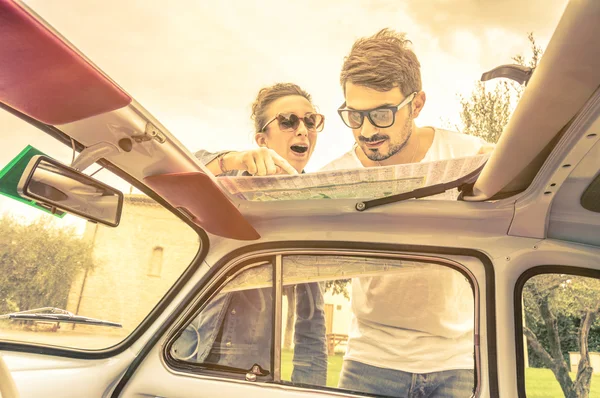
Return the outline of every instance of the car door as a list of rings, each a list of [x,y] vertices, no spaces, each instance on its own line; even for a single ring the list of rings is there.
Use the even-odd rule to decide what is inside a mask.
[[[372,305],[384,312],[395,302],[397,310],[395,319],[406,326],[426,307],[438,316],[448,314],[448,321],[465,328],[448,337],[447,344],[440,344],[434,349],[441,351],[450,349],[451,344],[463,344],[465,365],[472,370],[474,377],[471,389],[478,396],[496,396],[497,386],[495,355],[496,344],[494,318],[485,315],[494,311],[490,291],[494,291],[493,272],[489,258],[475,250],[409,246],[368,242],[343,243],[319,241],[292,241],[260,244],[248,249],[236,250],[236,255],[218,263],[221,285],[212,283],[191,292],[188,308],[183,310],[177,322],[166,327],[154,346],[147,349],[117,387],[113,396],[155,395],[160,396],[238,396],[243,393],[252,396],[301,396],[346,395],[351,392],[338,387],[348,334],[352,334],[352,306],[349,299],[359,280],[385,284],[391,281],[400,288],[418,284],[430,289],[422,298],[409,294],[402,296],[380,296]],[[454,308],[460,297],[438,297],[436,289],[452,279],[457,292],[464,299],[461,309]],[[325,302],[336,306],[331,324],[327,325],[324,314]],[[215,308],[224,315],[218,328],[206,328],[215,318]],[[261,305],[268,314],[262,318],[255,313]],[[249,338],[248,334],[267,334],[265,339]],[[419,271],[425,271],[430,277],[426,280],[421,279]],[[371,313],[376,320],[381,314]],[[245,298],[237,301],[236,294]],[[320,337],[322,342],[313,344]]]
[[[93,76],[102,102],[75,101],[70,108],[49,96],[61,87],[40,87],[39,104],[14,100],[28,98],[15,83],[2,100],[4,137],[6,171],[28,144],[68,165],[77,157],[89,175],[98,171],[97,178],[128,193],[122,225],[110,230],[50,214],[53,223],[72,222],[75,233],[62,235],[45,224],[17,221],[4,223],[2,249],[5,260],[2,286],[5,291],[2,304],[10,314],[37,304],[65,308],[72,313],[122,323],[121,333],[105,333],[108,329],[55,322],[10,324],[3,320],[0,350],[22,396],[274,396],[369,395],[360,385],[350,391],[339,384],[344,363],[353,357],[357,314],[376,324],[385,318],[407,330],[423,312],[438,314],[426,322],[458,325],[443,345],[408,344],[401,336],[369,339],[397,355],[418,348],[437,355],[457,344],[464,349],[461,367],[473,370],[469,394],[484,397],[545,395],[535,388],[557,380],[526,369],[531,364],[550,366],[536,340],[552,359],[556,345],[540,336],[549,334],[552,317],[544,317],[532,298],[549,286],[558,294],[544,298],[554,306],[574,298],[593,303],[598,272],[597,207],[579,204],[588,188],[594,203],[598,170],[597,100],[593,97],[531,185],[521,193],[479,202],[424,200],[400,202],[358,213],[355,200],[300,201],[263,203],[234,202],[214,184],[185,148],[126,94],[97,71]],[[5,201],[5,210],[26,218],[44,211],[13,196]],[[383,293],[357,306],[350,299],[364,284],[377,288],[388,286]],[[582,311],[557,313],[562,322],[584,324],[593,317]],[[91,255],[79,244],[81,258],[66,257],[59,249],[69,247],[72,254],[83,237],[93,242]],[[39,22],[24,7],[3,3],[13,16]],[[304,352],[307,327],[319,344]],[[582,364],[582,374],[589,373],[584,352],[569,362]],[[68,273],[60,268],[54,277],[48,272],[63,264],[75,266]],[[62,98],[77,98],[77,87],[70,87]],[[448,282],[460,293],[442,294]],[[507,162],[514,152],[507,150],[499,155]],[[188,183],[168,184],[176,178],[189,178]],[[42,34],[56,45],[51,29]],[[36,127],[21,126],[15,115]],[[565,364],[558,362],[558,375],[564,374]],[[414,277],[419,270],[429,277]],[[533,349],[538,358],[527,359]],[[81,62],[80,55],[68,59]],[[55,287],[62,293],[52,297]]]
[[[117,386],[112,396],[156,395],[161,396],[280,396],[371,396],[358,388],[350,392],[339,385],[343,364],[354,355],[347,343],[354,332],[352,318],[357,309],[349,299],[358,280],[379,281],[392,280],[398,291],[391,296],[375,298],[368,316],[378,319],[377,309],[387,309],[386,318],[397,316],[409,324],[428,306],[437,308],[440,314],[459,314],[456,304],[443,295],[440,282],[453,279],[468,299],[472,333],[467,343],[473,358],[473,396],[567,396],[546,360],[544,352],[551,358],[553,353],[546,336],[554,331],[540,314],[532,295],[545,291],[549,284],[563,290],[550,297],[550,307],[573,308],[573,300],[585,297],[592,313],[600,294],[595,286],[600,281],[599,248],[562,240],[516,237],[498,233],[510,220],[498,217],[498,208],[472,216],[470,227],[459,231],[451,227],[458,220],[437,215],[435,230],[426,228],[418,235],[418,216],[412,221],[409,215],[417,210],[417,204],[400,206],[389,212],[404,219],[407,230],[401,233],[395,225],[378,222],[376,231],[355,231],[356,237],[377,236],[377,242],[362,240],[350,241],[347,229],[334,230],[331,223],[320,224],[315,218],[303,223],[299,218],[292,218],[295,232],[285,231],[294,240],[265,242],[206,259],[220,272],[214,274],[214,283],[199,284],[192,289],[175,322],[164,326],[154,345],[147,347]],[[227,368],[218,366],[209,355],[201,358],[197,354],[206,346],[190,344],[184,335],[195,334],[197,342],[208,339],[223,356],[236,349],[236,335],[215,342],[203,332],[201,319],[212,303],[233,292],[268,288],[271,292],[273,314],[264,319],[269,337],[262,341],[270,346],[270,358],[262,363],[254,347],[245,346]],[[293,374],[304,361],[295,351],[304,349],[297,335],[302,327],[297,318],[305,317],[298,294],[315,285],[323,290],[323,306],[315,305],[316,310],[329,304],[335,309],[331,323],[312,313],[312,325],[326,334],[326,382],[314,378],[307,383]],[[577,326],[556,328],[559,343],[570,346],[571,356],[564,364],[575,381],[579,347],[573,341]],[[430,276],[414,296],[401,294],[409,286],[418,284],[410,270],[428,270]],[[552,312],[560,322],[578,322],[584,318],[580,310]],[[232,304],[223,311],[230,317],[254,316]],[[590,347],[596,347],[597,327],[591,326],[588,336]],[[314,353],[309,367],[320,368]],[[290,328],[292,332],[291,346],[285,334]],[[296,307],[290,306],[291,294],[295,295]],[[455,236],[460,236],[461,246],[455,246]],[[245,332],[252,328],[245,326],[237,329]],[[442,345],[435,348],[440,351],[448,347]],[[433,240],[441,246],[428,245]],[[345,241],[334,240],[345,235]]]

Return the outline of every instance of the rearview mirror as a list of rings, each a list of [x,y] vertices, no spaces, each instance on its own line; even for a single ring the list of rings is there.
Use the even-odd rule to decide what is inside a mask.
[[[123,203],[123,193],[91,177],[46,156],[38,155],[31,158],[20,179],[17,190],[22,197],[32,200],[52,211],[59,209],[68,213],[74,214],[92,221],[115,227],[119,225]]]

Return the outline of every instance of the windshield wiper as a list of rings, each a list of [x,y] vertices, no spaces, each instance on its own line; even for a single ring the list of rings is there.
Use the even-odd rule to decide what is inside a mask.
[[[471,190],[476,180],[487,162],[487,161],[471,172],[455,180],[446,183],[442,183],[420,188],[407,192],[380,198],[358,202],[355,207],[357,211],[363,211],[375,207],[387,204],[394,203],[410,199],[416,199],[423,198],[443,193],[451,189],[458,188],[461,193],[459,196],[459,201],[466,190]]]
[[[40,308],[1,315],[0,314],[0,319],[22,320],[43,321],[52,321],[69,323],[116,327],[122,328],[122,324],[88,317],[76,315],[68,311],[62,309],[51,307]]]

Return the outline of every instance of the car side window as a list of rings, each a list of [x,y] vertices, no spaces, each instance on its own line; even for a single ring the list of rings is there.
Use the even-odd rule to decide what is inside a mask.
[[[217,371],[241,374],[251,381],[270,381],[307,388],[327,387],[381,396],[397,396],[399,391],[378,389],[406,373],[442,373],[434,383],[444,396],[470,396],[476,388],[475,348],[475,296],[472,282],[464,271],[455,266],[389,256],[342,255],[326,254],[277,254],[269,264],[255,265],[240,272],[213,295],[180,333],[170,347],[171,358],[192,366],[194,372]]]
[[[452,389],[459,391],[457,396],[469,396],[475,390],[474,341],[474,295],[471,284],[464,274],[448,266],[431,263],[384,257],[321,255],[283,255],[283,293],[287,292],[284,299],[282,323],[281,380],[297,385],[324,386],[383,396],[405,396],[390,383],[390,389],[380,388],[405,373],[434,373],[444,368],[456,369],[453,381],[445,383],[450,397]]]
[[[600,393],[600,325],[599,319],[600,303],[600,279],[592,277],[563,273],[541,273],[533,276],[526,280],[522,288],[523,328],[523,339],[525,344],[523,369],[525,376],[526,397],[588,397]]]
[[[273,305],[272,264],[263,262],[245,269],[236,275],[215,295],[207,303],[198,314],[185,328],[171,348],[171,356],[180,361],[219,368],[232,368],[241,371],[251,371],[266,376],[272,373],[271,366],[271,356],[273,317]]]

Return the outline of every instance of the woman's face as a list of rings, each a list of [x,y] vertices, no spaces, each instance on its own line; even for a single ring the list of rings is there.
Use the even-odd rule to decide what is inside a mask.
[[[310,102],[302,96],[298,95],[293,95],[280,98],[276,100],[267,107],[266,116],[265,120],[269,121],[279,114],[296,114],[301,120],[296,130],[282,130],[277,119],[273,121],[267,126],[265,132],[257,133],[255,137],[257,144],[272,149],[285,159],[300,173],[304,168],[308,162],[312,154],[317,141],[317,131],[307,129],[302,118],[308,113],[315,113],[315,110]]]

